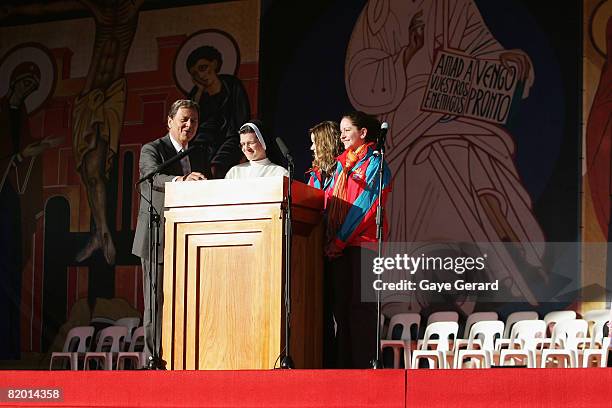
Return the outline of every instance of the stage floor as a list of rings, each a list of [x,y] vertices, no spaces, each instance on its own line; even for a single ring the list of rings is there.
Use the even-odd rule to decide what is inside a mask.
[[[612,407],[612,397],[607,393],[612,383],[612,369],[531,369],[511,368],[479,370],[355,370],[185,371],[79,371],[0,371],[0,406],[131,407],[397,407],[533,407]],[[60,399],[53,399],[58,393],[62,395]]]

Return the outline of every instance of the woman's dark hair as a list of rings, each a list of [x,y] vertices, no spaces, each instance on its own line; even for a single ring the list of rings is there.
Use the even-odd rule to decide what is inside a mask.
[[[381,125],[379,121],[373,116],[367,114],[361,111],[355,111],[343,115],[343,118],[349,119],[353,125],[360,129],[366,128],[367,130],[365,140],[367,142],[375,142],[379,134]]]

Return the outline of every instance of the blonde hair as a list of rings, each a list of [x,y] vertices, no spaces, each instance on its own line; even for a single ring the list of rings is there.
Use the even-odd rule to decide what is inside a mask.
[[[333,121],[325,121],[316,125],[309,130],[309,134],[314,135],[314,141],[316,152],[316,157],[312,163],[312,168],[317,168],[328,173],[332,173],[336,164],[336,157],[343,151],[343,147],[340,141],[340,132],[339,125]]]

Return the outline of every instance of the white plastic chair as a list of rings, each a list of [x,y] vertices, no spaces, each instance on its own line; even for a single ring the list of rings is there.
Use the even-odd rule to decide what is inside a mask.
[[[458,322],[459,316],[456,311],[441,311],[439,312],[435,312],[429,315],[427,322],[428,327],[431,323],[440,322]]]
[[[53,368],[53,362],[57,360],[69,360],[71,370],[78,370],[78,358],[83,355],[83,353],[87,352],[90,346],[94,332],[94,326],[79,326],[71,329],[68,331],[63,347],[62,352],[52,352],[49,368],[51,371]]]
[[[509,315],[506,320],[506,321],[503,339],[509,339],[510,337],[511,331],[514,324],[519,321],[528,320],[538,320],[539,318],[538,313],[534,311],[524,311],[520,312],[514,312]]]
[[[464,360],[468,358],[477,360],[479,368],[491,368],[493,361],[493,355],[495,348],[495,339],[502,336],[504,329],[504,323],[500,321],[478,321],[471,326],[468,342],[467,349],[455,351],[454,360],[454,368],[463,368]],[[479,339],[479,349],[475,349],[476,339]]]
[[[92,345],[97,345],[99,341],[100,335],[103,329],[107,327],[114,326],[116,321],[107,317],[97,316],[91,318],[90,325],[95,327],[95,337],[94,341]]]
[[[133,368],[140,368],[144,365],[145,359],[144,352],[136,351],[136,346],[144,346],[144,327],[140,325],[134,332],[132,337],[132,341],[127,352],[119,352],[117,355],[117,361],[116,365],[118,370],[124,370],[126,361],[131,361]]]
[[[117,326],[124,326],[128,329],[128,333],[125,340],[126,344],[131,344],[133,332],[139,326],[140,322],[140,317],[127,317],[125,318],[121,318],[116,321],[114,325]]]
[[[469,315],[466,321],[464,332],[464,339],[468,339],[470,334],[470,330],[473,324],[480,321],[498,321],[498,316],[497,312],[474,312]]]
[[[456,340],[454,349],[454,353],[457,354],[460,349],[466,349],[471,328],[473,324],[479,321],[494,321],[498,320],[498,314],[495,312],[476,312],[469,315],[466,321],[463,337]]]
[[[514,312],[509,315],[506,320],[503,338],[497,340],[496,345],[496,350],[500,350],[503,348],[508,348],[510,343],[511,331],[513,327],[518,321],[529,320],[538,320],[539,317],[536,311],[523,311],[521,312]]]
[[[458,322],[442,321],[444,322],[435,322],[428,325],[425,331],[424,339],[419,350],[415,350],[412,354],[412,368],[418,368],[419,359],[426,358],[435,366],[432,368],[448,368],[447,355],[450,349],[449,343],[456,338],[458,330]],[[436,335],[440,338],[435,342],[436,346],[436,350],[428,350],[428,346],[432,341],[431,337]]]
[[[578,367],[578,345],[586,335],[588,330],[588,323],[582,319],[575,319],[573,320],[563,320],[556,323],[553,330],[553,334],[550,348],[542,350],[541,368],[549,367],[549,363],[554,363],[558,366],[563,362],[563,367]]]
[[[441,311],[439,312],[435,312],[431,314],[428,318],[427,323],[428,327],[431,323],[440,322],[458,322],[459,318],[459,314],[454,311]],[[423,342],[423,338],[417,341],[417,349],[420,349]],[[434,339],[430,340],[430,345],[434,344],[438,341]]]
[[[510,337],[509,348],[501,350],[500,359],[500,365],[515,365],[515,360],[519,358],[526,363],[527,367],[532,368],[536,368],[536,353],[538,346],[546,336],[546,323],[542,320],[522,320],[516,322],[513,326]],[[505,363],[508,359],[508,364]]]
[[[85,354],[84,365],[84,370],[89,370],[89,362],[93,360],[99,362],[101,362],[105,370],[111,370],[113,363],[113,355],[117,353],[122,349],[127,332],[127,328],[124,326],[110,326],[101,331],[95,352],[88,352]]]
[[[550,333],[552,336],[552,332],[556,323],[561,321],[568,320],[572,320],[576,319],[576,312],[571,310],[564,310],[562,311],[553,311],[546,314],[543,319],[546,323],[547,327],[547,333]]]
[[[583,361],[582,368],[597,367],[607,367],[608,356],[611,339],[610,337],[605,337],[602,342],[602,348],[598,349],[592,348],[584,350],[583,355]]]
[[[588,312],[584,313],[583,318],[589,325],[589,331],[591,338],[590,348],[595,349],[597,345],[602,345],[604,339],[603,335],[604,327],[609,320],[610,322],[611,311],[607,309],[599,309],[597,310],[592,310]]]
[[[400,368],[400,354],[403,350],[404,358],[404,364],[405,368],[410,368],[411,356],[411,330],[413,326],[416,326],[416,332],[418,336],[421,317],[418,313],[400,313],[391,317],[388,328],[386,339],[381,340],[381,351],[385,348],[392,348],[394,355],[393,368]],[[402,330],[400,335],[400,339],[393,339],[393,332],[396,326],[402,325]]]

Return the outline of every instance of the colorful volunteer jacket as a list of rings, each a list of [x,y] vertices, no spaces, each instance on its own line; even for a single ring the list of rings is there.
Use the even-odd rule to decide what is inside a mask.
[[[373,154],[373,146],[369,146],[366,151],[364,157],[359,160],[348,174],[346,199],[353,204],[349,210],[344,221],[338,230],[334,240],[339,249],[349,246],[359,246],[365,242],[376,242],[376,214],[379,195],[379,178],[378,169],[381,158]],[[326,203],[331,199],[336,181],[346,163],[346,151],[338,157],[338,163],[332,179],[330,176],[330,184],[326,190]],[[391,173],[386,161],[384,167],[383,190],[383,206],[386,201],[391,190]],[[386,236],[387,224],[385,216],[383,223],[383,231]]]
[[[332,184],[332,180],[331,174],[327,176],[324,182],[322,182],[322,176],[321,171],[317,168],[312,168],[306,172],[309,177],[307,184],[312,187],[323,190],[325,193]],[[325,196],[324,208],[328,207],[327,206],[327,193]]]
[[[309,177],[308,181],[308,185],[318,189],[327,190],[330,186],[332,182],[331,174],[327,176],[324,182],[322,182],[322,176],[321,171],[317,168],[311,168],[307,173]]]

